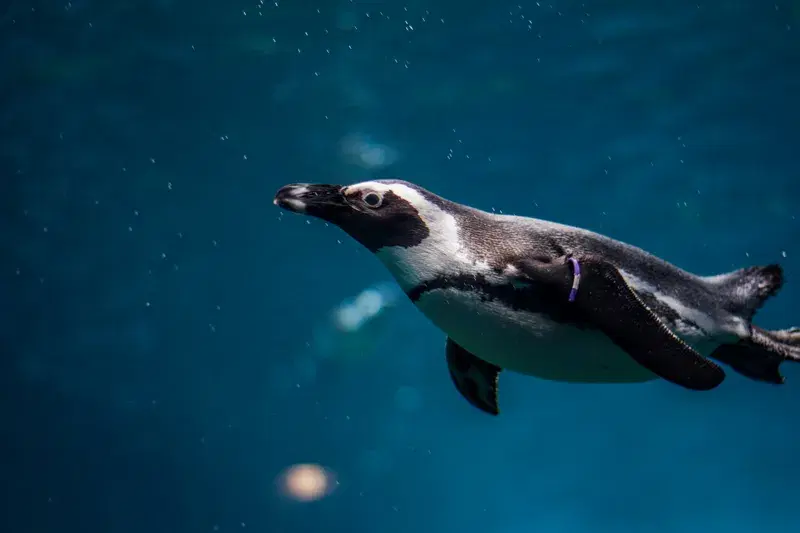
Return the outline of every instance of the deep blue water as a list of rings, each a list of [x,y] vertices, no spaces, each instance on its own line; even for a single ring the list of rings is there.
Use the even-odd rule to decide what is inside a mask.
[[[467,405],[450,383],[444,359],[444,336],[403,298],[355,333],[337,331],[331,313],[365,289],[392,280],[376,259],[335,228],[283,212],[271,204],[275,190],[288,182],[355,182],[375,176],[402,177],[462,203],[587,227],[647,249],[700,275],[751,265],[781,262],[788,284],[758,315],[758,324],[772,328],[800,325],[800,10],[795,2],[599,1],[429,2],[100,0],[7,1],[0,6],[0,344],[0,531],[9,533],[380,532],[785,532],[800,529],[800,367],[785,364],[786,386],[768,386],[733,374],[713,393],[694,394],[662,381],[636,385],[568,385],[507,373],[501,378],[501,416],[492,418]],[[278,490],[283,470],[307,462],[330,471],[333,491],[313,503],[293,501]]]

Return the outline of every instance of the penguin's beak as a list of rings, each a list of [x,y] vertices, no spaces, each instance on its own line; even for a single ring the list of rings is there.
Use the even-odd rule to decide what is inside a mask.
[[[343,186],[328,184],[313,184],[300,183],[287,185],[279,189],[273,200],[274,205],[293,212],[317,217],[327,221],[334,222],[343,212],[352,210],[342,193]]]

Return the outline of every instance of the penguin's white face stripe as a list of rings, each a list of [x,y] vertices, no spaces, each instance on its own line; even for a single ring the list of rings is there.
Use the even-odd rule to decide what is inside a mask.
[[[371,191],[381,193],[391,192],[413,207],[429,231],[429,235],[418,245],[411,247],[392,246],[379,249],[376,254],[395,277],[402,288],[407,290],[425,281],[447,273],[462,273],[466,271],[482,272],[489,269],[488,264],[475,261],[468,256],[459,238],[458,224],[455,217],[430,201],[413,188],[403,184],[374,182],[370,181],[349,186],[344,191],[345,195]]]
[[[412,206],[419,211],[421,217],[425,220],[425,211],[431,206],[436,207],[417,191],[412,188],[402,184],[396,183],[385,183],[369,181],[351,185],[344,188],[343,193],[347,196],[360,193],[372,192],[385,193],[390,191],[407,202]]]

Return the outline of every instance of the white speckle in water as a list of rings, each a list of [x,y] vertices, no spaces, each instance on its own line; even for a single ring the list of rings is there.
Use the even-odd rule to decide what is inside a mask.
[[[786,251],[782,251],[782,257],[786,258],[787,257],[787,253]]]

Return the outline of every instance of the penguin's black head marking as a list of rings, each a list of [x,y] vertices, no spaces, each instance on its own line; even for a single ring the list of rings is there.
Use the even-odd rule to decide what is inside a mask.
[[[374,253],[384,247],[399,247],[408,248],[418,245],[429,236],[430,232],[423,213],[431,203],[416,187],[405,182],[382,180],[365,182],[346,186],[341,185],[300,183],[283,186],[276,194],[273,203],[286,210],[315,217],[336,225]]]

